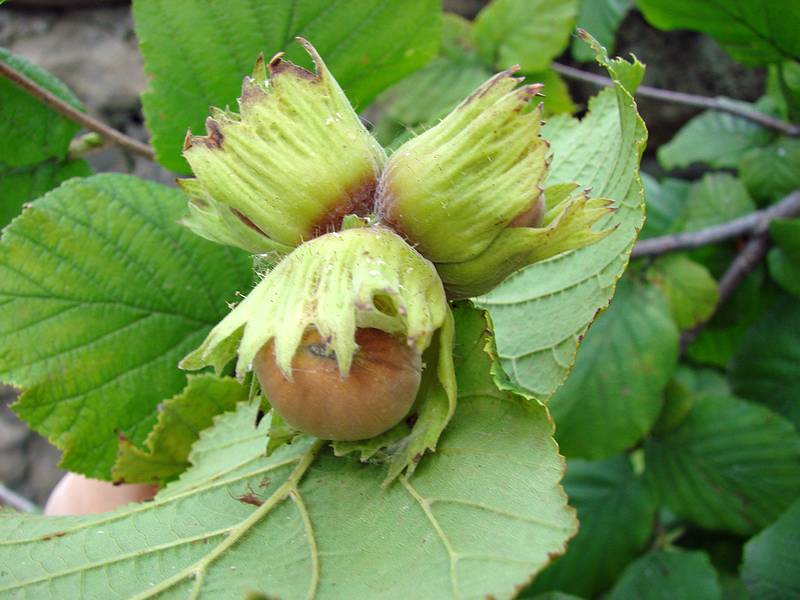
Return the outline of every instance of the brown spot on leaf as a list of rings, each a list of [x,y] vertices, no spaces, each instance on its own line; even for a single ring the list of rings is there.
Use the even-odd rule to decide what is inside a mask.
[[[48,541],[53,539],[62,537],[62,536],[66,535],[66,531],[58,531],[53,533],[49,534],[46,535],[41,538],[42,541]]]
[[[262,505],[263,501],[256,495],[251,493],[247,493],[237,497],[236,498],[238,501],[244,504],[249,504],[258,507]]]

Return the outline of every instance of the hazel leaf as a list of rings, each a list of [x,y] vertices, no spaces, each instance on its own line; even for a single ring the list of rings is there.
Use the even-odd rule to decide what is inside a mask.
[[[523,71],[539,71],[547,68],[551,60],[562,52],[568,44],[570,34],[573,29],[578,9],[576,0],[495,0],[481,11],[475,21],[474,34],[478,51],[486,63],[505,69],[517,63]]]
[[[579,594],[583,597],[594,597],[611,587],[626,565],[637,557],[651,537],[658,503],[653,492],[641,476],[635,474],[627,455],[618,455],[609,459],[591,462],[575,459],[569,461],[564,485],[572,504],[576,507],[580,525],[579,533],[571,543],[566,554],[539,574],[527,594],[548,590],[559,590]]]
[[[800,361],[800,311],[796,299],[786,298],[765,311],[743,336],[729,365],[729,373],[733,392],[744,398],[764,405],[784,416],[800,428],[800,407],[796,387],[798,365]]]
[[[773,136],[770,131],[755,123],[729,114],[716,111],[707,111],[693,118],[679,130],[670,142],[659,147],[657,154],[659,162],[665,169],[685,168],[694,163],[704,163],[716,168],[736,168],[743,153],[754,147],[763,145],[769,142]],[[736,103],[752,110],[752,106],[745,103]]]
[[[662,390],[672,376],[678,360],[678,330],[660,293],[655,288],[624,280],[619,285],[615,302],[596,321],[588,338],[578,351],[574,370],[564,385],[554,395],[548,404],[557,423],[557,439],[565,456],[597,459],[611,456],[637,443],[650,431],[662,408]],[[596,426],[602,421],[603,427]]]
[[[294,37],[300,35],[314,44],[357,109],[362,109],[381,91],[428,61],[438,49],[441,11],[437,0],[341,0],[332,4],[329,0],[300,1],[229,0],[221,4],[195,0],[135,0],[132,10],[151,87],[142,96],[144,113],[158,160],[170,170],[187,173],[188,165],[179,154],[186,130],[201,131],[209,106],[234,106],[239,93],[243,74],[251,71],[258,55],[263,52],[267,58],[284,49],[289,49],[288,58],[297,64],[310,67],[310,63],[297,48],[288,48]]]
[[[637,61],[628,63],[619,59],[609,60],[598,45],[598,60],[605,66],[616,83],[615,87],[602,91],[590,101],[588,114],[580,121],[564,115],[555,116],[543,127],[543,137],[550,142],[553,159],[545,186],[571,182],[592,188],[591,196],[613,199],[616,211],[600,219],[594,227],[595,231],[617,227],[612,234],[587,248],[567,252],[519,271],[489,293],[476,299],[477,305],[488,310],[494,323],[499,360],[512,381],[540,400],[546,401],[565,379],[574,362],[578,344],[593,320],[608,304],[614,292],[616,282],[627,265],[631,249],[644,220],[643,189],[638,173],[640,157],[646,141],[646,131],[630,92],[619,82],[623,80],[636,84],[643,73],[643,65]]]
[[[716,307],[718,299],[717,283],[707,269],[701,264],[692,260],[684,254],[674,254],[659,258],[647,272],[649,281],[664,293],[675,322],[681,330],[689,329],[711,317]]]
[[[126,439],[121,440],[119,452],[113,470],[113,480],[131,483],[158,482],[163,483],[178,477],[189,465],[188,458],[192,445],[198,438],[201,431],[211,426],[215,416],[234,409],[238,403],[248,399],[248,389],[233,378],[220,378],[207,373],[189,376],[186,388],[158,406],[158,420],[145,441],[145,448],[139,448]]]
[[[633,0],[581,0],[577,21],[579,27],[586,30],[611,52],[614,48],[617,29],[633,5]],[[571,46],[571,52],[574,59],[580,62],[588,62],[594,59],[594,55],[590,49],[578,39],[573,39]]]
[[[136,446],[142,444],[157,420],[157,404],[182,390],[187,377],[176,368],[179,360],[203,339],[208,331],[227,311],[235,292],[249,289],[251,278],[250,262],[245,253],[208,243],[176,224],[186,205],[180,192],[162,185],[119,174],[108,174],[68,181],[38,200],[4,231],[0,246],[0,379],[24,390],[14,411],[34,429],[64,451],[62,467],[99,479],[110,479],[120,433]]]
[[[401,477],[389,487],[382,487],[384,467],[337,456],[305,436],[265,456],[269,416],[255,426],[258,403],[241,403],[237,411],[217,417],[214,427],[203,432],[191,452],[192,467],[151,502],[123,507],[113,513],[86,517],[45,517],[0,511],[0,594],[25,594],[36,598],[93,597],[154,597],[160,593],[203,598],[241,598],[245,593],[290,599],[312,597],[318,599],[369,598],[437,600],[473,597],[513,598],[521,585],[562,551],[578,525],[559,482],[565,468],[552,437],[553,425],[544,407],[496,389],[489,372],[491,359],[485,352],[484,321],[480,313],[459,317],[456,342],[460,397],[458,410],[435,453],[422,461],[412,479]]]
[[[773,522],[800,492],[800,437],[790,422],[762,406],[727,395],[717,394],[704,394],[695,397],[691,411],[679,426],[661,435],[652,436],[645,444],[647,475],[665,504],[673,511],[706,529],[729,531],[741,535],[750,535]]]
[[[800,21],[800,7],[795,3],[778,0],[742,0],[735,3],[701,2],[694,0],[637,0],[637,6],[649,23],[663,30],[689,29],[708,34],[714,38],[737,60],[747,65],[754,66],[781,61],[785,58],[800,58],[800,39],[796,34]]]
[[[654,550],[643,556],[628,567],[619,579],[614,587],[606,597],[610,600],[626,600],[633,597],[642,600],[665,600],[669,598],[684,598],[688,600],[722,600],[722,592],[716,573],[707,553],[698,551]]]
[[[742,578],[752,598],[756,600],[782,600],[800,595],[800,550],[798,543],[800,528],[800,500],[797,500],[778,520],[748,541],[744,547],[742,567]]]

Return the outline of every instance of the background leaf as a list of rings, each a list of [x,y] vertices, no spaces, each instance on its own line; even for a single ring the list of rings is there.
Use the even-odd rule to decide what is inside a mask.
[[[744,549],[742,569],[742,577],[753,600],[787,600],[800,596],[800,500],[798,500],[775,522],[747,542]]]
[[[796,300],[786,299],[767,311],[745,334],[730,364],[730,379],[734,392],[742,397],[767,406],[789,419],[800,429],[800,392],[797,387],[798,366],[800,362],[800,308]]]
[[[544,113],[546,117],[553,115],[562,113],[569,114],[573,113],[577,108],[572,100],[566,83],[560,74],[551,69],[533,72],[524,74],[527,82],[534,83],[540,83],[544,86],[541,92],[542,96],[536,99],[544,105]]]
[[[742,183],[732,175],[725,173],[708,173],[701,180],[692,184],[689,190],[684,211],[683,229],[687,231],[697,231],[711,226],[729,221],[754,211],[756,207]]]
[[[116,454],[118,432],[139,446],[155,423],[158,403],[182,390],[187,377],[176,368],[177,362],[202,341],[208,331],[228,310],[226,300],[233,299],[234,291],[247,291],[251,277],[250,262],[244,253],[203,241],[175,223],[185,210],[185,199],[179,191],[129,176],[110,174],[69,181],[37,201],[3,233],[0,250],[0,379],[25,389],[14,409],[29,425],[64,451],[63,467],[97,478],[109,479]]]
[[[725,113],[714,111],[706,111],[692,119],[682,127],[670,142],[659,147],[657,154],[659,162],[663,168],[669,170],[687,167],[694,163],[703,163],[715,168],[736,168],[744,152],[754,147],[767,144],[774,136],[770,131],[751,121]],[[753,111],[752,106],[745,103],[740,103]]]
[[[762,204],[777,201],[794,190],[800,187],[800,140],[782,137],[772,144],[761,148],[752,148],[742,156],[739,166],[741,176],[749,192]]]
[[[589,335],[580,348],[572,374],[550,400],[549,405],[557,425],[556,437],[565,456],[587,458],[605,458],[628,448],[643,438],[658,417],[662,404],[661,391],[671,377],[678,360],[678,332],[663,298],[656,289],[622,280],[618,287],[615,301],[607,311],[598,318]]]
[[[671,600],[677,598],[684,600],[721,600],[721,590],[716,574],[707,555],[703,552],[693,552],[657,550],[647,554],[629,566],[607,597],[608,600]]]
[[[150,503],[125,507],[112,514],[78,518],[49,518],[0,512],[0,564],[8,565],[0,576],[0,592],[24,592],[35,597],[76,597],[81,589],[95,590],[107,598],[165,591],[187,596],[193,589],[211,597],[240,597],[248,590],[284,598],[303,598],[316,589],[318,598],[400,598],[513,597],[516,588],[561,551],[577,525],[559,482],[564,467],[552,437],[552,424],[544,407],[496,389],[489,374],[490,358],[484,351],[483,315],[467,309],[457,311],[458,331],[459,408],[436,453],[423,459],[411,481],[402,478],[386,489],[380,486],[385,471],[381,465],[367,465],[323,451],[300,478],[315,449],[306,438],[278,449],[269,457],[264,456],[268,417],[255,430],[256,403],[219,417],[214,428],[203,432],[191,455],[194,466]],[[50,560],[27,559],[44,550]]]
[[[587,31],[612,54],[614,48],[617,29],[627,13],[633,5],[633,0],[580,0],[579,12],[577,19],[577,26]],[[594,59],[594,53],[583,43],[578,39],[573,39],[571,46],[571,52],[574,59],[580,62],[588,62]]]
[[[479,53],[486,63],[502,69],[519,64],[523,71],[538,71],[546,69],[552,59],[563,51],[574,28],[577,11],[577,0],[494,0],[479,13],[475,21],[474,34]]]
[[[641,172],[645,192],[647,211],[647,218],[640,237],[642,239],[664,235],[678,231],[682,226],[682,220],[690,184],[683,180],[671,178],[665,178],[660,181],[647,173]]]
[[[710,318],[716,307],[718,300],[717,283],[704,266],[692,260],[684,254],[670,254],[660,257],[647,271],[648,280],[664,293],[671,313],[679,329],[689,329]]]
[[[653,436],[645,444],[647,473],[667,507],[704,528],[730,531],[743,535],[751,534],[774,521],[800,492],[800,436],[788,421],[765,408],[731,396],[719,395],[704,395],[695,398],[692,410],[680,426],[661,436]]]
[[[474,43],[473,23],[450,13],[445,13],[443,20],[442,39],[439,56],[422,68],[401,81],[382,94],[375,103],[380,109],[373,133],[384,146],[392,150],[411,137],[436,124],[492,75],[492,65],[478,56]],[[533,104],[544,103],[545,114],[570,113],[576,109],[564,80],[552,68],[523,74],[529,83],[540,83],[544,85],[543,91]]]
[[[725,369],[738,348],[745,333],[775,301],[776,287],[768,285],[763,268],[758,267],[740,283],[726,303],[719,307],[709,322],[703,328],[698,338],[687,347],[686,356],[697,363],[710,365]],[[715,267],[720,272],[726,268],[725,260],[732,261],[736,251],[731,247],[711,246],[692,253],[707,264],[715,263],[720,258],[723,264]]]
[[[543,135],[551,144],[553,159],[546,185],[574,181],[585,187],[591,187],[593,196],[614,199],[617,211],[597,224],[597,228],[616,227],[615,232],[591,247],[563,254],[517,272],[490,293],[476,300],[478,305],[489,310],[494,325],[498,354],[502,367],[514,383],[541,400],[546,400],[565,379],[574,361],[578,343],[592,321],[609,303],[617,280],[627,265],[630,250],[643,223],[643,194],[638,172],[639,161],[646,139],[646,131],[630,94],[619,86],[602,91],[589,102],[589,112],[581,122],[566,116],[554,116],[543,129]],[[620,61],[607,63],[612,77],[617,78],[617,70],[628,64]],[[638,63],[627,67],[640,74],[643,70],[642,64]]]
[[[0,78],[0,162],[0,229],[20,212],[23,204],[37,198],[63,181],[72,177],[89,175],[90,169],[85,161],[68,159],[67,154],[70,141],[80,129],[78,125],[66,119],[4,78]],[[0,47],[0,60],[31,79],[75,108],[82,109],[79,101],[67,87],[53,76],[20,57]]]
[[[586,597],[594,597],[609,588],[626,565],[640,553],[651,535],[657,507],[656,498],[641,477],[635,475],[627,456],[619,455],[606,460],[591,462],[574,459],[569,460],[564,483],[571,504],[575,506],[580,524],[578,535],[571,541],[566,554],[538,575],[524,597],[534,596],[537,591],[560,590]]]
[[[216,415],[235,409],[237,404],[248,399],[248,389],[233,378],[220,378],[209,373],[189,376],[187,385],[180,393],[159,405],[157,422],[145,442],[144,450],[125,440],[121,441],[118,455],[113,468],[113,480],[131,483],[148,482],[166,483],[181,474],[189,465],[188,459],[192,445],[198,440],[201,431],[211,426]]]
[[[768,264],[771,277],[788,291],[796,296],[800,296],[800,219],[777,219],[770,224],[770,238],[776,246],[770,250],[768,257]]]
[[[235,106],[244,76],[250,74],[258,54],[262,51],[267,58],[280,51],[286,51],[289,60],[310,68],[310,60],[292,39],[300,34],[313,44],[353,103],[360,110],[381,91],[430,60],[438,49],[441,12],[437,0],[312,0],[229,0],[223,3],[211,3],[200,0],[135,0],[133,8],[136,27],[151,87],[142,96],[143,108],[159,162],[171,170],[187,174],[188,166],[180,154],[187,128],[200,133],[211,106]]]
[[[652,25],[662,29],[691,29],[705,33],[713,37],[737,60],[748,65],[756,65],[779,62],[787,58],[797,59],[800,55],[800,39],[796,34],[800,25],[800,5],[782,0],[740,0],[734,3],[718,1],[674,0],[636,0],[637,6]]]

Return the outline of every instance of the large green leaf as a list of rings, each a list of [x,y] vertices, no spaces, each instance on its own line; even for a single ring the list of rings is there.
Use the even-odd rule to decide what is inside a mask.
[[[643,223],[643,191],[638,172],[639,162],[646,140],[646,131],[630,93],[618,83],[615,88],[604,90],[589,102],[589,112],[581,121],[565,116],[554,117],[543,129],[543,134],[551,144],[553,159],[547,185],[574,181],[585,187],[592,187],[592,196],[612,198],[618,209],[606,219],[599,222],[597,228],[617,227],[615,231],[602,241],[587,248],[566,253],[518,272],[476,303],[489,310],[495,329],[498,351],[502,366],[513,382],[541,400],[546,400],[565,379],[574,361],[577,347],[592,320],[608,305],[617,281],[627,264],[632,246]],[[612,78],[634,80],[643,74],[643,65],[616,60],[605,63]]]
[[[785,58],[800,58],[800,38],[796,35],[800,26],[800,4],[783,0],[740,0],[733,2],[722,0],[636,0],[637,5],[650,23],[662,29],[692,29],[708,34],[720,42],[731,55],[742,63],[752,65],[779,62]]]
[[[246,291],[250,280],[249,259],[242,253],[201,240],[176,224],[186,204],[179,191],[124,175],[102,175],[69,181],[37,201],[5,230],[0,245],[0,379],[25,389],[14,410],[35,429],[64,451],[63,467],[95,477],[108,479],[116,453],[118,432],[137,445],[141,444],[156,421],[158,403],[182,390],[187,377],[176,368],[179,360],[202,341],[209,329],[228,311],[226,300],[233,300],[235,290]]]
[[[591,459],[609,457],[635,444],[650,430],[658,416],[662,405],[661,391],[672,376],[678,360],[678,332],[662,295],[654,288],[624,281],[619,284],[615,301],[607,311],[598,318],[589,335],[579,350],[573,373],[551,399],[549,405],[557,425],[557,439],[564,455]]]
[[[725,530],[744,535],[751,534],[774,521],[800,491],[800,437],[790,422],[761,406],[727,395],[705,395],[695,397],[692,411],[678,427],[662,435],[650,438],[645,444],[647,472],[664,503],[672,510],[705,528]]]
[[[621,22],[633,4],[633,0],[581,0],[577,20],[577,26],[587,31],[611,52],[613,52],[617,30]],[[577,61],[588,62],[594,59],[594,54],[576,38],[572,43],[571,48],[572,55]]]
[[[553,426],[543,406],[496,389],[489,372],[491,361],[485,350],[483,315],[464,308],[458,312],[457,370],[459,374],[459,407],[435,454],[423,459],[411,480],[401,478],[386,489],[381,486],[385,468],[334,455],[305,438],[265,456],[267,416],[255,430],[257,405],[243,404],[237,412],[218,417],[215,427],[204,432],[192,452],[193,467],[149,503],[124,507],[113,514],[79,518],[46,518],[0,512],[0,594],[15,592],[33,597],[151,597],[164,590],[176,597],[242,598],[247,590],[281,598],[407,598],[424,599],[514,597],[516,588],[563,550],[567,539],[575,532],[576,520],[559,483],[564,466],[552,437]],[[46,551],[48,560],[33,558]]]
[[[737,167],[743,153],[751,148],[768,143],[773,136],[770,131],[751,121],[725,113],[714,111],[706,111],[692,119],[680,129],[670,142],[658,148],[658,161],[667,170],[686,167],[694,163],[704,163],[716,168],[733,168]],[[754,110],[751,105],[746,105],[749,109]]]
[[[800,596],[800,500],[797,500],[777,521],[747,542],[744,549],[743,561],[741,569],[743,578],[753,600],[789,600]]]
[[[649,281],[663,292],[667,300],[670,310],[677,325],[682,330],[689,329],[711,317],[718,301],[718,294],[716,281],[704,266],[692,260],[684,254],[672,254],[660,258],[648,269],[647,274]]]
[[[573,30],[577,13],[577,0],[495,0],[480,12],[475,21],[474,34],[479,53],[488,64],[505,69],[517,63],[525,71],[538,71],[547,68],[553,58],[561,53],[567,45],[570,34]]]
[[[80,128],[4,78],[0,78],[0,229],[20,212],[24,203],[31,201],[71,177],[88,175],[90,171],[85,161],[68,159],[67,154],[70,141]],[[0,60],[28,77],[75,108],[82,109],[78,100],[63,83],[24,59],[0,47]]]
[[[690,552],[667,550],[656,550],[647,554],[629,566],[610,593],[606,596],[607,600],[721,600],[721,589],[714,569],[707,554],[698,551]]]
[[[292,40],[299,34],[313,43],[357,109],[362,108],[379,92],[428,61],[435,53],[439,43],[440,9],[437,0],[230,0],[222,3],[199,0],[135,0],[133,10],[150,87],[142,98],[145,115],[159,162],[173,170],[188,173],[188,166],[180,154],[187,128],[201,132],[210,106],[234,106],[244,76],[250,74],[258,54],[262,51],[267,58],[284,49],[292,61],[310,67],[308,59]]]
[[[789,419],[800,429],[800,392],[797,386],[797,379],[800,362],[800,307],[795,299],[786,299],[770,309],[745,334],[730,364],[730,377],[734,392],[743,397],[767,406]]]
[[[537,576],[527,595],[546,590],[560,590],[592,598],[611,586],[623,568],[641,552],[651,535],[657,506],[656,499],[641,477],[635,475],[627,456],[619,455],[603,461],[590,462],[574,459],[569,461],[564,483],[570,501],[576,508],[580,526],[578,535],[571,541],[566,554]]]
[[[177,395],[159,405],[157,422],[145,442],[145,449],[140,448],[126,440],[121,440],[119,451],[113,470],[113,480],[128,482],[166,482],[175,478],[189,467],[188,457],[192,446],[203,430],[211,426],[216,415],[235,409],[236,405],[248,398],[248,389],[231,377],[221,378],[209,373],[189,376],[187,387]]]
[[[800,140],[782,137],[769,146],[752,149],[742,156],[739,165],[740,172],[742,179],[752,196],[762,203],[767,203],[778,200],[796,189],[800,188]]]

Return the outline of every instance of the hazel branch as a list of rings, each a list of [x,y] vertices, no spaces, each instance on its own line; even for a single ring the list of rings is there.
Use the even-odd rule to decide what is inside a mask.
[[[35,513],[40,512],[40,509],[32,502],[0,483],[0,506],[7,506],[15,509],[21,512]]]
[[[712,317],[730,298],[737,287],[745,278],[763,259],[770,245],[769,235],[765,232],[759,234],[752,238],[732,262],[718,283],[718,290],[719,298]],[[680,348],[682,354],[687,348],[699,335],[708,322],[708,320],[700,323],[693,328],[683,332],[680,339]]]
[[[751,213],[731,221],[693,232],[686,232],[663,236],[639,241],[635,246],[632,253],[632,258],[660,255],[673,251],[688,250],[715,243],[750,233],[756,235],[765,233],[771,221],[778,218],[789,218],[800,214],[800,190],[795,190],[779,202],[765,209]]]
[[[110,143],[154,161],[155,156],[152,147],[114,129],[91,116],[78,110],[5,62],[0,59],[0,75],[27,92],[63,116],[98,134]]]
[[[800,126],[773,117],[744,107],[726,98],[715,98],[668,90],[645,85],[640,85],[636,91],[635,95],[671,103],[724,112],[756,123],[764,127],[778,131],[788,136],[796,137],[800,136]],[[613,86],[614,82],[609,78],[555,62],[551,66],[553,70],[567,78],[585,82],[602,87]]]

